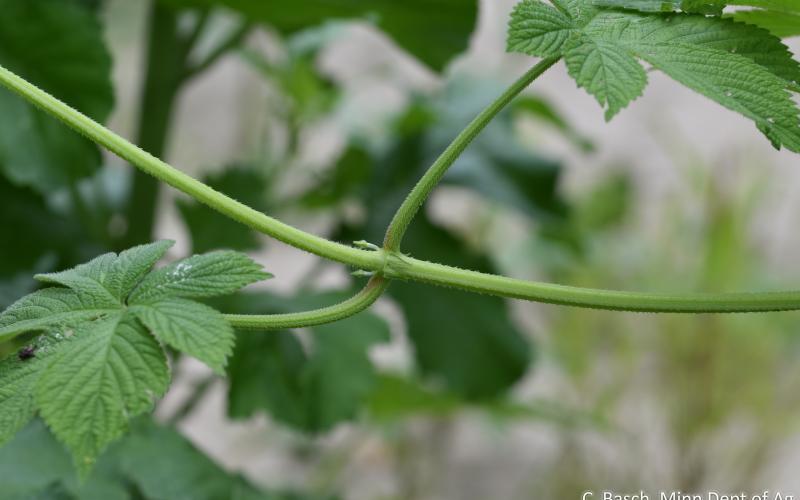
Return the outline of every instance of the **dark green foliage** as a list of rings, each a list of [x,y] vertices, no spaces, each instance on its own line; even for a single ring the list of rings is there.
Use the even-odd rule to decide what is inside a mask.
[[[0,469],[3,479],[2,499],[7,500],[172,500],[181,499],[204,500],[312,500],[311,495],[271,493],[259,491],[243,478],[230,474],[211,460],[173,429],[161,426],[147,419],[135,421],[129,436],[114,445],[98,463],[91,475],[83,482],[78,482],[70,458],[41,422],[34,421],[21,431],[13,441],[0,449]]]
[[[0,8],[0,64],[24,77],[98,121],[104,122],[114,102],[110,79],[111,59],[103,44],[101,27],[92,12],[70,0],[1,0]],[[0,93],[0,169],[14,184],[31,186],[42,192],[69,185],[77,179],[89,175],[100,166],[100,153],[95,145],[66,128],[55,119],[46,115],[3,88]]]
[[[388,292],[400,305],[404,312],[420,369],[425,376],[442,383],[450,390],[467,398],[495,398],[509,389],[527,370],[532,358],[531,345],[511,319],[507,305],[503,299],[438,288],[421,288],[409,283],[395,283]],[[405,251],[415,256],[464,268],[490,272],[494,270],[487,257],[465,252],[463,243],[446,232],[443,228],[435,226],[421,216],[409,231]]]
[[[253,250],[260,246],[259,237],[254,231],[208,207],[197,202],[180,200],[178,205],[191,235],[193,252],[203,252],[225,248],[240,250]],[[204,180],[209,186],[238,200],[259,211],[267,212],[266,195],[267,186],[265,178],[254,169],[238,167],[233,167],[216,174],[211,175]]]
[[[275,28],[284,33],[290,33],[332,20],[369,19],[375,22],[376,26],[393,38],[399,45],[436,70],[440,70],[456,55],[465,50],[477,19],[477,2],[472,0],[406,0],[402,2],[391,0],[377,0],[366,2],[355,0],[339,0],[332,2],[325,0],[307,0],[300,3],[293,0],[160,0],[167,4],[180,7],[222,5],[240,12],[249,18]]]
[[[228,370],[231,383],[229,398],[229,414],[235,418],[245,418],[266,410],[275,420],[305,432],[317,433],[329,430],[339,423],[357,416],[364,402],[375,386],[375,371],[367,355],[372,346],[389,341],[388,326],[384,321],[369,313],[363,313],[344,321],[312,328],[312,342],[307,351],[294,334],[287,332],[260,334],[252,332],[240,332],[237,336],[237,344]],[[276,313],[310,309],[332,304],[347,297],[348,291],[283,299],[263,294],[248,295],[236,300],[240,312],[264,312],[264,308]]]

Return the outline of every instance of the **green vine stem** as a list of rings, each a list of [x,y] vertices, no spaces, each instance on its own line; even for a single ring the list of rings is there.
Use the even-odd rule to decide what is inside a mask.
[[[407,257],[395,250],[365,250],[336,243],[285,224],[226,196],[160,160],[1,66],[0,83],[95,142],[113,152],[145,172],[239,222],[290,245],[328,259],[376,273],[387,278],[421,282],[499,296],[541,302],[604,309],[634,311],[694,313],[722,313],[800,310],[800,291],[753,293],[691,294],[666,294],[626,292],[580,288],[520,280],[461,269]],[[310,320],[315,324],[342,319],[367,307],[383,292],[385,281],[376,279],[365,290],[342,304],[315,311],[286,315],[252,317],[228,316],[235,326],[245,328],[267,328],[308,326]],[[395,225],[392,234],[402,235],[400,228],[409,224],[408,214],[413,216],[430,190],[427,180],[409,202],[399,225]],[[446,166],[435,174],[425,175],[429,179],[438,179],[446,170]],[[539,74],[543,64],[553,65],[556,61],[546,60],[539,64]],[[526,77],[511,86],[516,88]],[[447,165],[445,159],[439,165]]]
[[[409,225],[427,198],[448,170],[469,145],[492,120],[503,109],[518,95],[542,74],[559,61],[561,57],[551,57],[542,60],[510,86],[503,94],[480,113],[456,138],[433,164],[411,191],[394,216],[387,230],[384,242],[384,248],[391,251],[399,250],[402,239]]]
[[[147,173],[233,219],[292,246],[329,259],[361,268],[376,270],[382,267],[382,256],[375,252],[352,248],[305,232],[272,218],[217,191],[160,160],[79,112],[1,66],[0,67],[0,83],[95,142]]]
[[[374,276],[360,292],[351,298],[333,306],[299,313],[264,315],[224,315],[229,323],[236,328],[246,330],[271,330],[300,328],[325,324],[345,319],[369,308],[383,293],[389,285],[389,281],[379,276]]]
[[[387,266],[386,277],[456,288],[468,291],[536,302],[608,310],[660,313],[730,313],[767,312],[800,310],[800,291],[745,293],[683,293],[679,294],[631,292],[584,288],[516,279],[466,270],[420,260],[400,255],[389,260],[402,262]]]

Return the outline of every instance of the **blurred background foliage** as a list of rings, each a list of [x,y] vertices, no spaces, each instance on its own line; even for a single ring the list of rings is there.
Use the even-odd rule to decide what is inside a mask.
[[[78,485],[67,456],[41,423],[34,423],[0,450],[0,499],[503,498],[576,498],[586,489],[636,490],[643,487],[684,490],[762,488],[782,443],[796,432],[798,388],[796,315],[709,316],[641,315],[538,306],[414,284],[395,283],[375,310],[335,324],[295,332],[241,333],[224,382],[187,360],[173,357],[176,386],[152,417],[135,423],[129,436],[109,449],[89,481]],[[116,106],[133,114],[134,141],[156,156],[169,156],[171,142],[182,134],[174,118],[184,92],[223,61],[236,60],[268,91],[268,101],[249,104],[268,140],[198,172],[209,185],[266,213],[307,225],[339,241],[379,241],[394,211],[421,174],[463,126],[504,88],[496,79],[447,70],[449,62],[467,50],[478,19],[478,3],[459,0],[354,1],[138,0],[127,5],[99,0],[0,0],[0,62],[103,123]],[[659,230],[642,234],[637,222],[643,202],[628,169],[611,163],[586,190],[564,194],[565,161],[536,146],[546,134],[558,136],[573,157],[584,158],[601,148],[547,98],[529,93],[501,115],[476,141],[445,177],[439,196],[409,229],[405,253],[461,267],[596,287],[693,291],[779,288],[750,232],[774,179],[739,168],[734,190],[718,182],[717,168],[684,153],[671,159],[688,189],[676,200],[667,199],[648,223]],[[232,248],[270,256],[276,244],[190,200],[178,198],[4,90],[0,95],[0,221],[9,239],[0,248],[0,308],[35,288],[32,274],[72,266],[98,254],[165,237],[179,240],[180,253]],[[352,21],[382,35],[409,60],[438,81],[429,91],[415,90],[365,128],[338,123],[350,89],[323,64],[325,51],[345,35]],[[293,286],[252,290],[216,304],[227,312],[279,313],[336,303],[361,284],[325,262],[304,267],[284,258],[285,268],[266,267],[277,275],[296,275]],[[125,15],[134,3],[146,11],[141,69],[122,51],[113,54],[107,40],[128,27]],[[233,436],[208,423],[208,407],[224,409],[226,428],[247,428],[252,443],[233,442],[222,452],[213,443]],[[112,83],[112,64],[140,80],[136,97],[124,102]],[[330,122],[340,126],[338,148],[311,140]],[[477,470],[454,470],[458,453],[478,453]],[[508,442],[534,429],[539,437],[519,440],[533,459],[518,460],[520,451]],[[26,339],[0,347],[1,355],[14,355]],[[237,467],[249,458],[269,455],[282,458]],[[244,114],[239,129],[252,136],[252,121]],[[378,77],[391,80],[393,72],[379,65]],[[307,159],[317,148],[325,153],[321,162]]]

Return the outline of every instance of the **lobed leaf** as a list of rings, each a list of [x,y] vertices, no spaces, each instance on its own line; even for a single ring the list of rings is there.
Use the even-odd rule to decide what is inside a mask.
[[[719,16],[723,14],[723,9],[727,6],[737,6],[756,7],[753,9],[738,9],[729,16],[741,22],[759,26],[766,29],[778,37],[788,37],[800,35],[800,4],[794,0],[625,0],[593,0],[594,5],[603,7],[627,9],[650,13],[661,12],[681,12],[707,14]]]
[[[169,380],[167,360],[159,340],[196,357],[221,374],[232,349],[233,331],[221,313],[207,306],[179,297],[202,297],[229,293],[266,275],[251,259],[234,251],[195,256],[158,271],[149,271],[173,244],[169,240],[132,248],[118,254],[105,254],[69,270],[36,276],[40,281],[59,286],[38,291],[20,299],[0,315],[0,342],[30,332],[43,332],[31,345],[33,357],[12,356],[0,362],[0,444],[14,435],[38,410],[52,431],[72,451],[78,470],[85,476],[102,450],[125,431],[129,419],[150,409],[155,399],[165,393]]]
[[[571,41],[565,52],[565,61],[569,73],[580,87],[586,88],[606,110],[605,116],[608,121],[632,101],[641,96],[647,83],[647,77],[643,67],[627,50],[617,44],[585,37],[581,37]]]
[[[538,0],[523,0],[511,16],[508,48],[533,55],[563,55],[570,75],[604,106],[608,120],[641,94],[647,82],[644,70],[636,59],[644,60],[682,84],[751,119],[776,148],[784,147],[800,153],[800,113],[787,88],[795,89],[800,78],[800,65],[781,41],[764,29],[722,18],[691,14],[660,14],[597,9],[596,4],[619,7],[641,8],[645,2],[622,0],[561,0],[550,6]],[[680,8],[693,12],[710,2],[680,2]],[[569,32],[568,38],[557,43],[543,44],[542,40],[554,39],[560,32]],[[559,19],[559,25],[537,22],[535,15],[545,19]],[[564,24],[563,15],[570,18],[572,31]],[[559,52],[552,54],[553,47],[558,47]]]
[[[507,51],[512,52],[519,52],[540,57],[549,57],[563,54],[564,44],[578,31],[574,21],[568,14],[540,2],[523,1],[517,4],[512,13],[509,25],[509,34],[507,42]]]
[[[113,253],[104,254],[85,264],[79,265],[72,269],[60,272],[36,275],[36,279],[45,283],[61,285],[86,294],[90,293],[95,296],[116,303],[123,301],[138,283],[150,270],[157,261],[161,259],[174,242],[165,240],[154,243],[135,247],[122,252],[118,255]]]
[[[76,466],[81,474],[85,476],[106,446],[124,433],[129,419],[151,409],[155,398],[165,394],[169,381],[169,371],[165,354],[156,340],[133,317],[120,314],[94,323],[75,335],[74,339],[64,343],[55,358],[43,371],[34,397],[43,417],[57,438],[69,448],[76,460]]]
[[[91,293],[81,293],[74,290],[55,288],[48,288],[33,293],[24,297],[13,304],[0,315],[0,342],[27,332],[43,332],[56,328],[67,329],[120,311],[122,305],[108,301],[104,296],[97,296]]]
[[[226,295],[234,292],[247,285],[269,278],[270,274],[264,272],[261,266],[245,255],[235,251],[218,251],[190,257],[150,273],[129,296],[130,304],[145,303],[167,297],[199,298]]]
[[[157,338],[163,342],[204,362],[219,374],[224,376],[224,367],[233,349],[234,339],[234,330],[219,312],[206,305],[180,298],[166,298],[153,303],[132,306],[131,311],[149,330]]]

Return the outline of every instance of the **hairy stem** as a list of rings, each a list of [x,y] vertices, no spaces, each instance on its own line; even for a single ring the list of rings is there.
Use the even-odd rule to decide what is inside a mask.
[[[361,268],[373,270],[382,268],[383,256],[378,252],[363,250],[336,243],[285,224],[231,198],[167,164],[23,79],[0,66],[0,82],[4,85],[82,134],[145,172],[233,219],[292,246],[329,259]]]
[[[224,315],[229,323],[236,328],[248,330],[273,330],[297,328],[326,324],[345,319],[367,309],[381,296],[388,286],[389,281],[379,276],[374,276],[360,292],[351,298],[334,306],[298,313],[267,315]]]
[[[409,225],[427,198],[440,181],[447,171],[468,146],[491,121],[503,109],[518,95],[535,80],[558,61],[561,57],[551,57],[542,60],[510,86],[504,93],[485,109],[464,129],[433,164],[416,185],[395,214],[387,230],[384,242],[384,248],[388,250],[399,250],[402,239]]]
[[[753,312],[800,310],[800,291],[753,293],[701,294],[666,294],[626,292],[580,288],[520,280],[461,269],[411,258],[393,250],[363,250],[333,242],[285,224],[224,195],[158,159],[1,66],[0,83],[84,135],[146,172],[231,218],[290,245],[325,258],[377,273],[387,278],[415,281],[516,299],[602,309],[648,312],[716,313]],[[342,305],[300,315],[283,315],[283,327],[308,325],[307,320],[332,321],[346,317],[344,313],[358,310],[353,305],[367,307],[372,296],[384,283],[376,278],[371,287]],[[236,326],[247,328],[247,318],[230,317]],[[279,321],[265,317],[259,321],[265,325],[279,325]]]
[[[745,293],[684,294],[631,292],[584,288],[516,279],[466,270],[420,260],[398,254],[389,257],[385,274],[388,278],[420,282],[449,287],[480,293],[537,302],[597,309],[639,312],[668,313],[734,313],[800,310],[800,291]]]

